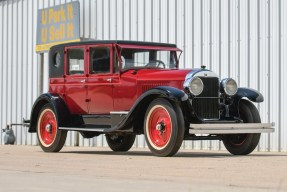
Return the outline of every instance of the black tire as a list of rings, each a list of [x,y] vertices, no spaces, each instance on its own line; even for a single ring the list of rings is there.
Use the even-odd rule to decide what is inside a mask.
[[[37,126],[37,136],[39,143],[39,144],[43,151],[48,152],[59,152],[62,148],[65,143],[67,135],[67,131],[65,130],[59,130],[58,127],[58,119],[56,115],[55,111],[53,107],[49,102],[48,104],[44,105],[41,110],[38,117]]]
[[[122,135],[108,134],[110,135],[106,135],[106,140],[109,146],[113,151],[118,152],[125,152],[129,150],[133,145],[136,137],[136,135],[132,134]]]
[[[238,155],[246,155],[251,153],[257,146],[259,142],[261,134],[259,133],[255,133],[257,134],[239,134],[225,135],[223,139],[223,142],[226,148],[231,154]],[[242,100],[239,104],[239,110],[240,116],[244,123],[261,123],[261,121],[259,113],[257,109],[251,102],[244,100]]]
[[[146,112],[144,124],[144,131],[145,139],[149,148],[154,155],[163,157],[168,156],[172,156],[177,153],[182,143],[184,135],[184,121],[182,112],[180,108],[177,104],[169,102],[169,101],[163,98],[159,98],[151,102]]]

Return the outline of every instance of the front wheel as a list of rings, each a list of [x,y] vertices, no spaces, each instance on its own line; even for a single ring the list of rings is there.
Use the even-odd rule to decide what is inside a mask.
[[[255,149],[259,142],[261,133],[257,133],[255,134],[235,134],[225,135],[223,139],[223,142],[226,148],[231,154],[238,155],[246,155],[250,153]],[[259,113],[256,107],[251,103],[247,101],[243,100],[240,102],[239,109],[240,117],[241,117],[244,123],[261,123],[261,121]]]
[[[37,135],[40,147],[41,147],[43,151],[48,152],[56,152],[60,151],[65,143],[65,142],[67,135],[67,131],[58,129],[58,124],[56,115],[52,105],[48,103],[48,104],[44,105],[41,110],[39,114],[37,126]]]
[[[157,156],[171,156],[175,154],[179,149],[182,143],[184,135],[184,121],[182,112],[178,105],[170,103],[167,99],[159,98],[150,103],[145,116],[144,129],[144,133],[147,144],[152,153]]]

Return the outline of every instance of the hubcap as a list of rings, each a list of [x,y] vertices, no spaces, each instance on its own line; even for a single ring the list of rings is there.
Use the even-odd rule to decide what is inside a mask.
[[[156,125],[156,130],[163,132],[165,128],[165,126],[163,122],[161,122]]]
[[[39,139],[42,145],[46,146],[47,147],[51,145],[54,141],[56,136],[57,130],[57,123],[56,118],[53,111],[50,109],[45,109],[41,114],[39,118],[39,124],[38,122],[39,132]]]
[[[52,132],[52,125],[51,124],[47,124],[46,127],[46,131],[50,133]]]
[[[167,110],[163,107],[159,105],[157,105],[152,108],[149,113],[147,118],[148,118],[147,130],[148,136],[150,143],[153,147],[157,149],[161,149],[165,147],[169,142],[171,135],[172,128],[172,124],[170,116]]]

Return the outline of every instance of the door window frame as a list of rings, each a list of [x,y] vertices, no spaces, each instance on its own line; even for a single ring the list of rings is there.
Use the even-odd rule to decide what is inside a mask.
[[[87,45],[86,49],[87,49],[88,56],[87,63],[88,67],[87,65],[87,74],[89,74],[89,76],[103,76],[112,75],[113,73],[113,66],[114,60],[113,56],[114,52],[113,49],[113,45],[111,44],[98,44],[96,45]],[[110,61],[109,66],[110,64],[110,69],[109,73],[90,73],[91,63],[92,58],[91,57],[91,51],[90,53],[91,48],[95,48],[97,47],[108,47],[110,50]]]
[[[75,77],[79,77],[86,76],[87,73],[88,75],[87,66],[87,61],[88,63],[87,55],[86,46],[80,45],[82,46],[69,46],[65,47],[64,54],[64,60],[65,66],[64,73],[66,76]],[[84,73],[82,74],[69,74],[69,69],[70,65],[68,61],[68,50],[70,49],[83,49],[84,53]]]

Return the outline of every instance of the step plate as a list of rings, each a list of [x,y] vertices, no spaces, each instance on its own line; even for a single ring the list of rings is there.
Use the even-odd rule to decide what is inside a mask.
[[[99,132],[103,132],[107,129],[103,128],[93,128],[95,129],[87,128],[78,128],[64,127],[59,127],[60,130],[76,131],[84,131]]]
[[[230,124],[190,124],[189,134],[235,134],[254,133],[269,133],[274,132],[274,123],[234,123]]]

